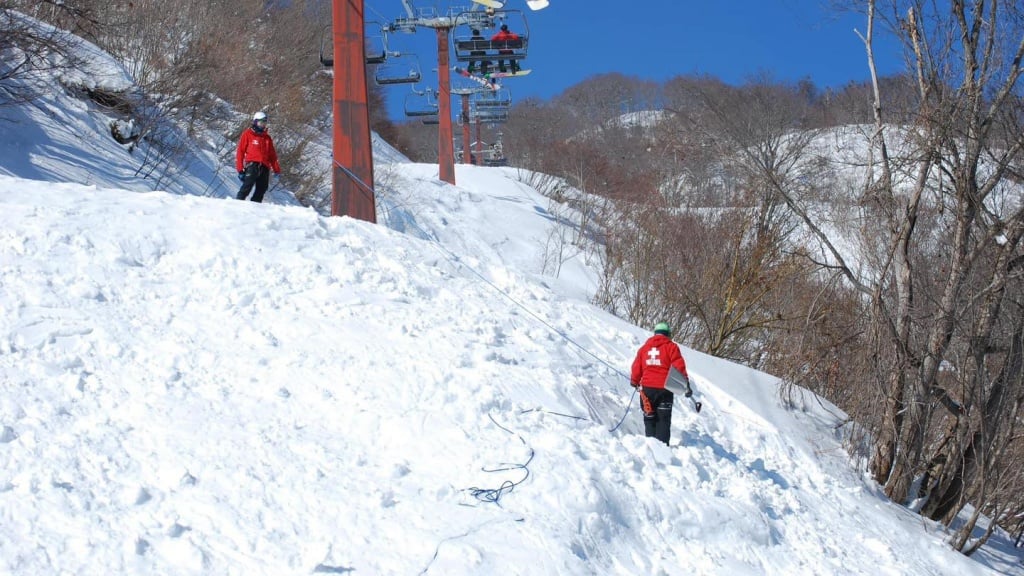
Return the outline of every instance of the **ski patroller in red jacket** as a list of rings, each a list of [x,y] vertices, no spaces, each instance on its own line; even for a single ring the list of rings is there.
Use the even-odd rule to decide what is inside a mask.
[[[630,382],[634,385],[638,384],[645,388],[652,388],[663,389],[669,374],[669,370],[673,367],[689,380],[684,360],[678,345],[665,335],[655,334],[644,343],[638,351],[632,366]]]
[[[243,133],[239,140],[236,155],[236,171],[243,172],[245,165],[251,162],[257,162],[271,168],[276,175],[281,172],[277,156],[272,139],[266,131],[258,132],[249,127]]]

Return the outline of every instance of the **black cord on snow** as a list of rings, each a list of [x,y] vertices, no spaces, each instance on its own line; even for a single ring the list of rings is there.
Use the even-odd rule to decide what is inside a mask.
[[[522,478],[515,482],[506,479],[498,488],[485,488],[473,487],[465,489],[479,501],[500,505],[499,501],[501,497],[510,492],[517,486],[526,481],[530,475],[528,467],[535,455],[535,451],[526,443],[522,436],[501,425],[488,412],[488,418],[497,426],[510,434],[514,435],[528,448],[530,453],[526,462],[521,464],[513,463],[501,463],[498,468],[481,468],[485,472],[491,473],[515,470],[522,470],[524,473]]]
[[[477,532],[488,526],[511,521],[516,522],[520,522],[524,521],[524,517],[516,517],[511,519],[496,519],[485,522],[475,527],[458,534],[444,538],[437,543],[435,550],[428,564],[419,572],[419,576],[422,576],[429,571],[433,563],[438,557],[441,545],[447,542],[461,539]]]

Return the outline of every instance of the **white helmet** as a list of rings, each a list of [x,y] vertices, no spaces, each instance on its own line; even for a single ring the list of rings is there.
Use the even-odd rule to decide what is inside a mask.
[[[253,121],[266,121],[267,117],[266,113],[262,111],[257,111],[253,116]]]

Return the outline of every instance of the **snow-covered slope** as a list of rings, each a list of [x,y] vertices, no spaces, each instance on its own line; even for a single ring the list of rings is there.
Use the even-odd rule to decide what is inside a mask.
[[[147,111],[145,102],[120,63],[88,41],[70,36],[76,44],[72,50],[81,61],[73,68],[60,56],[50,55],[54,70],[15,80],[7,80],[18,94],[31,96],[27,103],[14,105],[0,97],[0,130],[4,136],[0,141],[0,174],[47,181],[74,182],[100,187],[144,191],[161,190],[173,193],[233,198],[238,188],[233,162],[235,139],[248,115],[238,114],[239,126],[219,130],[200,127],[192,134]],[[271,201],[286,204],[297,204],[292,194],[276,186],[268,193]],[[125,135],[142,133],[143,137],[135,142],[120,143],[112,136],[112,125]],[[154,124],[142,128],[143,119]],[[151,145],[154,140],[162,141],[162,146]]]
[[[812,401],[798,414],[779,408],[773,378],[687,350],[687,355],[705,409],[699,416],[679,402],[671,448],[645,439],[623,373],[645,333],[481,250],[474,255],[348,218],[325,219],[306,209],[158,193],[139,193],[2,177],[0,181],[0,253],[5,291],[0,299],[0,430],[0,516],[0,564],[13,573],[301,574],[318,572],[489,574],[699,573],[712,574],[875,574],[880,564],[893,574],[985,574],[984,566],[944,548],[939,529],[879,496],[850,465],[831,427],[837,419]],[[426,181],[411,191],[427,216],[447,209],[469,245],[503,247],[506,261],[530,262],[527,246],[498,240],[489,220],[464,221],[455,197],[506,215],[525,236],[549,226],[537,194],[497,184],[493,174],[459,169],[464,189]],[[1004,572],[1011,566],[988,552],[981,559]]]

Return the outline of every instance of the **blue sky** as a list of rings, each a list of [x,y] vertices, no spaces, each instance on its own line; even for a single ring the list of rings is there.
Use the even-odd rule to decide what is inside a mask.
[[[505,8],[520,10],[526,17],[530,35],[530,53],[523,66],[533,71],[529,76],[505,81],[515,100],[531,96],[548,99],[591,76],[607,72],[618,72],[660,82],[678,75],[707,74],[732,84],[739,84],[763,71],[778,80],[795,81],[808,77],[820,87],[841,86],[850,81],[869,78],[864,46],[853,30],[866,30],[864,16],[830,10],[828,0],[650,0],[643,2],[600,0],[550,0],[550,7],[540,11],[530,11],[523,0],[508,0]],[[436,51],[433,31],[424,29],[413,35],[392,35],[390,47],[418,53],[425,76],[435,82]],[[876,30],[879,72],[885,74],[901,70],[902,56],[893,41]],[[404,14],[400,0],[375,0],[366,2],[367,19],[393,19]],[[388,88],[392,108],[400,113],[407,87]],[[413,0],[415,6],[445,8],[456,3]]]

